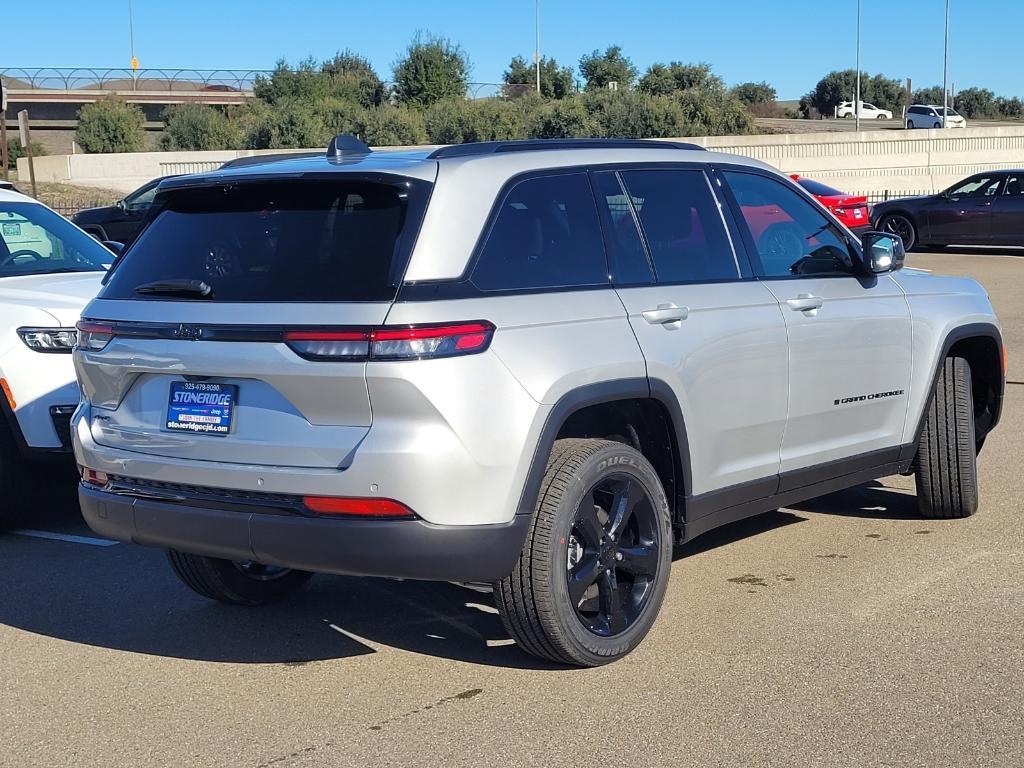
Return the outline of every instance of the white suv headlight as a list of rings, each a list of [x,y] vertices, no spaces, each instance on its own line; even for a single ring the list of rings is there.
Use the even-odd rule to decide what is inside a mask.
[[[75,345],[77,337],[76,328],[20,328],[16,331],[24,343],[32,350],[45,353],[70,353]]]

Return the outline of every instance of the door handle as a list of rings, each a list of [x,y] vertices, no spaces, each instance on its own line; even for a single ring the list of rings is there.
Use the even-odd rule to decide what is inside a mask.
[[[823,303],[823,298],[804,293],[800,293],[796,298],[787,299],[785,303],[794,311],[808,312],[812,312],[822,307]]]
[[[680,307],[671,303],[664,303],[658,305],[657,309],[647,310],[642,312],[643,318],[649,323],[653,325],[672,325],[688,318],[689,307]]]

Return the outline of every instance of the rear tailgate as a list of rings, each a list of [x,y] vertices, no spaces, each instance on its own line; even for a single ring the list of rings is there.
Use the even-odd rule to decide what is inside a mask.
[[[159,213],[113,272],[100,297],[89,306],[75,361],[84,392],[91,405],[90,430],[98,444],[159,456],[234,463],[323,468],[344,467],[371,426],[371,411],[358,333],[383,323],[397,291],[429,192],[430,183],[402,178],[369,180],[337,174],[331,182],[276,180],[182,189],[165,195]],[[333,341],[316,341],[325,331]],[[354,342],[341,341],[351,330]]]

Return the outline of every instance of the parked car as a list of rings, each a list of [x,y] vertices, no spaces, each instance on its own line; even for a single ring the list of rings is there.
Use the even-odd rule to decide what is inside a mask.
[[[506,629],[524,650],[559,663],[592,666],[616,660],[637,646],[656,620],[672,567],[672,546],[726,523],[893,473],[917,473],[919,509],[927,517],[965,517],[977,510],[976,454],[999,418],[1003,390],[1002,339],[987,293],[973,280],[904,269],[900,238],[880,232],[857,238],[798,186],[760,161],[657,141],[597,140],[488,142],[421,151],[377,152],[350,138],[333,142],[329,155],[227,169],[161,183],[153,218],[84,313],[74,357],[84,392],[71,429],[82,473],[80,500],[87,523],[104,536],[168,549],[171,568],[188,587],[207,598],[248,606],[281,599],[317,572],[492,583]]]
[[[155,195],[158,184],[167,176],[148,182],[120,200],[109,206],[82,209],[72,216],[72,221],[81,228],[99,240],[129,243],[135,238],[142,227]]]
[[[943,112],[944,108],[940,105],[912,105],[907,109],[905,117],[907,129],[937,129],[943,127]],[[950,106],[946,114],[946,128],[967,128],[967,120]]]
[[[851,231],[859,236],[870,229],[870,222],[869,209],[866,196],[850,195],[817,181],[792,173],[791,178],[829,210]]]
[[[935,195],[896,199],[874,205],[871,218],[876,229],[899,235],[908,250],[916,246],[978,245],[1017,246],[1024,245],[1024,169],[991,171],[976,174]]]
[[[80,399],[71,357],[80,311],[96,293],[106,268],[115,259],[113,253],[46,206],[13,190],[0,189],[0,407],[0,527],[12,523],[18,510],[27,462],[61,456],[70,464],[70,417]]]
[[[860,115],[862,119],[880,119],[891,120],[893,116],[892,111],[881,109],[869,103],[861,101]],[[856,111],[854,102],[840,102],[837,108],[837,118],[856,118]]]

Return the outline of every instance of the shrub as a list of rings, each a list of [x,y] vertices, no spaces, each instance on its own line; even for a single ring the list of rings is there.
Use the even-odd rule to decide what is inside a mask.
[[[515,103],[494,98],[477,100],[449,99],[437,102],[425,112],[426,135],[431,143],[454,144],[475,141],[510,140],[523,137],[525,133],[525,112]]]
[[[322,64],[321,71],[329,80],[328,92],[332,98],[350,100],[364,107],[369,107],[381,104],[384,98],[385,90],[383,83],[366,58],[347,49]]]
[[[680,92],[675,98],[682,109],[685,121],[691,126],[689,135],[733,135],[748,134],[753,131],[753,121],[748,111],[739,100],[727,93],[710,93],[696,88]]]
[[[75,136],[76,143],[87,153],[137,152],[144,148],[144,114],[138,107],[115,98],[108,98],[84,105],[78,113],[79,122]]]
[[[313,110],[323,123],[329,134],[333,135],[356,132],[358,126],[362,124],[363,117],[366,109],[353,101],[342,98],[330,97],[314,105]]]
[[[17,163],[17,159],[26,155],[25,151],[21,146],[18,137],[9,137],[7,141],[8,155],[8,169],[16,169]],[[32,142],[32,151],[34,158],[48,154],[46,148],[41,144],[37,142]]]
[[[467,89],[470,67],[467,56],[461,47],[448,39],[418,33],[408,45],[405,55],[394,63],[395,96],[402,102],[414,106],[426,107],[445,98],[464,97]]]
[[[714,75],[710,65],[706,63],[688,64],[674,61],[667,65],[658,63],[651,66],[640,80],[638,86],[640,90],[653,95],[667,95],[689,89],[696,88],[711,92],[720,92],[725,90],[724,83],[720,77]]]
[[[363,111],[357,121],[355,132],[370,146],[394,146],[424,144],[428,140],[423,117],[419,111],[401,106],[384,105]]]
[[[160,141],[160,148],[166,150],[214,150],[235,149],[242,145],[242,136],[238,126],[231,122],[222,111],[207,105],[195,103],[185,103],[168,107],[163,114],[165,125]]]
[[[602,135],[614,138],[664,138],[690,135],[691,129],[686,117],[678,102],[670,97],[631,92],[609,94],[612,98],[601,100],[600,108],[592,111],[600,126]],[[588,96],[588,103],[596,101]]]
[[[294,103],[272,107],[258,101],[250,104],[248,109],[239,120],[244,135],[243,144],[246,149],[308,148],[326,147],[333,135],[332,131],[328,128],[322,115],[318,113],[314,105],[299,103]]]
[[[527,120],[527,131],[530,138],[577,138],[600,137],[603,132],[600,124],[586,107],[583,96],[574,97],[542,104]]]
[[[777,91],[765,81],[757,83],[753,82],[740,83],[732,88],[732,93],[742,102],[748,106],[774,103],[777,99]]]

